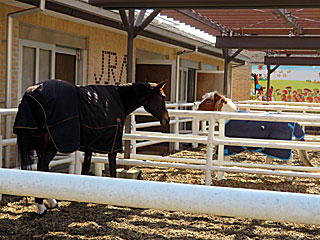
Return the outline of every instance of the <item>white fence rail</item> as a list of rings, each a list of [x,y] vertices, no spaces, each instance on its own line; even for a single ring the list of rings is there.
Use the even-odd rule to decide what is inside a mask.
[[[307,106],[320,107],[320,103],[316,103],[302,102],[291,102],[273,101],[266,101],[250,100],[246,100],[244,101],[238,101],[234,103],[239,104],[246,104],[259,105],[263,104],[264,105],[284,105],[284,106],[288,105],[303,106]]]
[[[75,201],[133,207],[138,208],[149,208],[161,210],[181,211],[199,214],[203,214],[269,220],[283,222],[292,222],[306,224],[320,224],[320,196],[318,195],[256,190],[181,184],[132,180],[63,174],[55,173],[36,172],[7,169],[0,169],[0,192],[11,195],[26,196],[31,196],[45,198],[54,198],[62,200]]]

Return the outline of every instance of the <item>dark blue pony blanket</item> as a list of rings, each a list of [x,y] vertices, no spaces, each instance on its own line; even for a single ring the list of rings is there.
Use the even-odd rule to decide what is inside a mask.
[[[225,136],[229,137],[244,138],[264,139],[283,140],[290,140],[294,137],[299,140],[304,138],[305,134],[301,126],[297,123],[280,122],[260,121],[236,120],[231,120],[226,123],[225,130]],[[283,160],[288,160],[291,158],[292,150],[290,149],[278,149],[274,148],[254,147],[232,146],[224,146],[224,155],[227,156],[233,155],[245,151],[250,151],[259,152],[268,156],[276,158]]]

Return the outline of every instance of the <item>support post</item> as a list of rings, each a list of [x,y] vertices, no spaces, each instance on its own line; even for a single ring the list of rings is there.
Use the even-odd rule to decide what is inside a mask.
[[[271,66],[269,65],[267,65],[267,102],[269,102],[270,96],[270,82],[271,74],[280,66],[278,65],[271,69]]]
[[[228,84],[229,68],[229,64],[236,56],[240,54],[243,49],[242,48],[238,49],[235,53],[231,55],[231,49],[223,48],[224,62],[224,85],[223,94],[228,97],[230,97],[228,91]]]
[[[127,41],[127,83],[131,83],[132,82],[133,74],[134,51],[134,9],[129,9],[128,29],[127,32],[128,36]],[[130,140],[125,140],[124,143],[125,149],[124,147],[124,152],[125,158],[129,159],[130,157],[130,144],[131,144]],[[131,133],[131,115],[128,115],[126,119],[125,126],[125,133]]]
[[[135,23],[135,9],[130,7],[128,17],[125,10],[120,10],[120,15],[124,26],[127,31],[127,36],[128,34],[127,41],[127,83],[133,82],[133,78],[134,56],[134,39],[138,34],[142,32],[147,25],[156,17],[161,10],[155,10],[144,20],[145,10],[141,10]],[[131,144],[130,140],[124,140],[124,157],[128,159],[130,158]],[[132,116],[128,115],[125,124],[125,133],[131,133],[131,117]]]

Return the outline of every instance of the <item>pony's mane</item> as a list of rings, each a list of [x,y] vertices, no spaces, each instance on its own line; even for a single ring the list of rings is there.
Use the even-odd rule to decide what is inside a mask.
[[[214,98],[216,95],[221,97],[223,96],[219,94],[218,91],[212,91],[214,92],[209,92],[203,95],[202,98],[203,99],[209,99],[214,100]]]

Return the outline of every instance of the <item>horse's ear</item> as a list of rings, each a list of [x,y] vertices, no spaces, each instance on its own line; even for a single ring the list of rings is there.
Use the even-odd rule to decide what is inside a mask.
[[[157,90],[158,89],[160,89],[164,87],[166,83],[166,81],[163,81],[161,82],[156,85]]]

